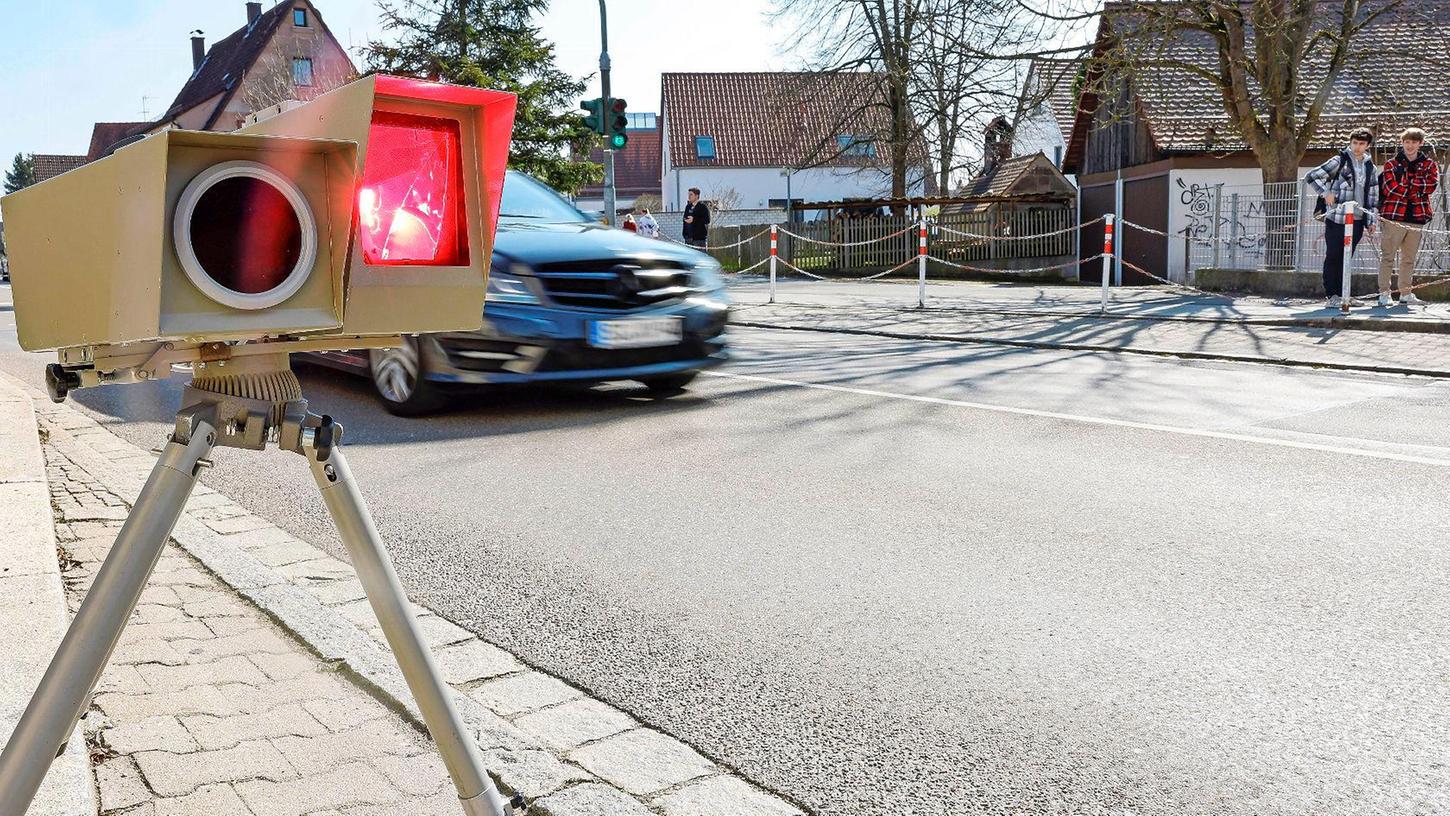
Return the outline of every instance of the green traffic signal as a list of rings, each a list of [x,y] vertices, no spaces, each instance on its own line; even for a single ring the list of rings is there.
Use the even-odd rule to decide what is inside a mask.
[[[628,141],[628,137],[623,133],[614,133],[609,137],[608,144],[609,148],[615,150],[623,149],[626,145]]]
[[[626,115],[627,101],[621,98],[610,98],[605,113],[606,125],[605,135],[608,148],[612,150],[619,150],[624,148],[629,139],[625,133],[628,126],[628,119]]]

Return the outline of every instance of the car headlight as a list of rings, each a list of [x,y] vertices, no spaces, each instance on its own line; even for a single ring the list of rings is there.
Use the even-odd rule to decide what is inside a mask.
[[[515,272],[527,271],[527,267],[521,264],[514,264],[507,267],[510,271],[501,271],[504,264],[496,262],[491,266],[488,276],[486,295],[486,302],[521,304],[539,304],[539,298],[532,292],[525,279]]]
[[[691,290],[698,292],[709,292],[721,289],[726,285],[722,276],[722,268],[718,261],[711,260],[699,263],[693,268],[691,278]]]

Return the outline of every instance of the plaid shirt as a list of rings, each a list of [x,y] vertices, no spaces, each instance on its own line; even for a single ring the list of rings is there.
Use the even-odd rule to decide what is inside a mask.
[[[1367,152],[1361,162],[1354,162],[1351,153],[1349,162],[1342,162],[1343,154],[1334,156],[1319,167],[1309,173],[1306,180],[1321,196],[1332,194],[1335,198],[1335,207],[1329,208],[1326,217],[1336,223],[1344,223],[1344,217],[1339,205],[1349,201],[1358,202],[1357,217],[1362,211],[1368,225],[1376,224],[1380,187],[1379,178],[1372,159]]]
[[[1433,215],[1430,198],[1438,186],[1439,174],[1438,166],[1434,160],[1422,154],[1413,162],[1408,161],[1402,150],[1395,158],[1388,161],[1383,168],[1381,180],[1383,202],[1380,213],[1382,217],[1392,221],[1419,224],[1427,224]]]

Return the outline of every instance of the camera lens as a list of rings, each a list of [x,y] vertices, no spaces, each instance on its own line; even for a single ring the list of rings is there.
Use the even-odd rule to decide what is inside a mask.
[[[302,252],[302,225],[297,213],[282,192],[265,180],[250,176],[236,176],[220,180],[205,190],[197,200],[190,221],[191,243],[200,267],[209,278],[228,290],[245,294],[262,294],[278,288],[293,271]]]

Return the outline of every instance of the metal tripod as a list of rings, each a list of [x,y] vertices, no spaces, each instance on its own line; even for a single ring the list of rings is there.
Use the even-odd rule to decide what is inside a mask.
[[[450,689],[441,679],[414,620],[408,601],[339,446],[343,429],[328,417],[310,414],[285,353],[198,364],[191,384],[186,388],[174,430],[30,702],[0,756],[0,815],[24,815],[54,758],[59,755],[84,712],[102,671],[112,654],[213,447],[222,446],[261,450],[272,440],[280,447],[305,456],[363,587],[459,795],[465,816],[512,816],[524,807],[520,797],[507,804],[484,769],[474,743],[453,705]]]

